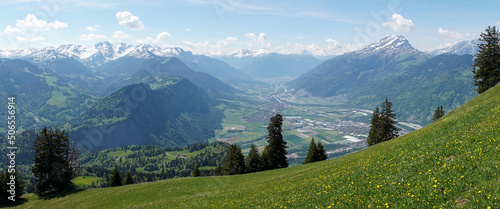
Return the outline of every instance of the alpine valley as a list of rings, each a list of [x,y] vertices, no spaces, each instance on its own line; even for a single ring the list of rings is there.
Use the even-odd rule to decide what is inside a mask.
[[[414,48],[405,37],[396,35],[385,38],[362,49],[324,60],[305,54],[254,53],[248,50],[242,50],[229,55],[212,57],[194,54],[177,47],[165,47],[103,42],[86,46],[69,44],[56,47],[15,50],[0,50],[0,99],[5,105],[8,97],[15,97],[17,110],[16,117],[18,153],[19,170],[29,173],[34,155],[33,146],[37,132],[44,127],[55,127],[67,131],[70,139],[77,144],[81,152],[81,171],[74,183],[82,187],[107,187],[115,164],[122,171],[131,170],[136,182],[146,182],[178,177],[187,177],[199,166],[203,175],[214,175],[226,158],[232,143],[240,146],[243,153],[249,153],[253,143],[261,150],[267,145],[267,128],[270,118],[278,112],[284,115],[282,138],[287,142],[288,162],[291,166],[301,165],[306,157],[312,137],[323,144],[329,158],[335,158],[366,148],[371,113],[388,97],[393,103],[402,134],[413,132],[431,123],[434,109],[442,105],[447,113],[478,95],[474,90],[471,68],[476,51],[475,42],[464,42],[430,53],[425,53]],[[29,182],[27,191],[33,192],[34,176],[26,175],[25,179]],[[7,111],[0,111],[0,124],[7,124]],[[0,126],[1,139],[5,141],[6,128]],[[0,154],[4,156],[10,151],[2,144]],[[0,165],[6,166],[6,162],[0,161]]]

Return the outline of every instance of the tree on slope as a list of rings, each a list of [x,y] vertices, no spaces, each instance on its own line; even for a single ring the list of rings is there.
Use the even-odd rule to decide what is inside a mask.
[[[481,33],[481,38],[479,39],[482,43],[478,44],[479,49],[476,56],[472,71],[474,74],[473,78],[474,80],[475,90],[480,94],[485,91],[494,86],[500,82],[500,34],[495,26],[491,27],[489,26],[485,31],[485,33]]]
[[[368,135],[367,142],[368,146],[371,146],[381,142],[380,131],[380,116],[379,107],[377,106],[372,116],[369,134]]]
[[[254,143],[252,143],[248,156],[246,163],[246,166],[247,170],[249,173],[261,171],[262,167],[262,164],[261,157],[257,148]]]
[[[223,168],[222,169],[222,173],[226,175],[231,175],[240,174],[244,173],[245,169],[245,166],[244,157],[239,146],[232,144],[234,145],[230,145],[226,161]]]
[[[303,164],[326,160],[328,157],[325,150],[323,145],[318,140],[318,143],[316,145],[314,138],[313,136],[307,154],[306,159],[305,159]]]
[[[76,174],[74,170],[76,166],[76,160],[77,156],[75,146],[70,145],[67,132],[56,129],[48,129],[44,127],[37,136],[34,143],[35,157],[33,166],[31,170],[36,180],[36,186],[35,193],[38,195],[43,195],[47,193],[73,189],[75,188],[74,184],[70,181],[75,177]]]
[[[130,184],[134,184],[134,182],[132,174],[130,170],[128,172],[127,170],[126,176],[124,182],[125,185]]]
[[[317,146],[316,152],[317,160],[317,161],[321,161],[326,160],[328,159],[328,155],[327,155],[326,151],[320,141],[318,141]]]
[[[110,181],[110,185],[111,187],[120,186],[122,185],[122,182],[120,173],[116,164],[115,165],[114,169],[111,175]]]
[[[196,163],[192,172],[191,171],[191,176],[194,177],[199,177],[200,175],[200,171]]]
[[[271,117],[270,122],[267,128],[268,132],[268,144],[265,148],[263,152],[262,157],[266,170],[270,170],[275,169],[284,168],[288,167],[287,154],[286,148],[287,148],[286,142],[283,138],[282,131],[283,116],[277,113],[275,116]]]
[[[307,154],[307,155],[305,159],[303,164],[305,164],[315,162],[317,161],[317,156],[318,156],[316,152],[317,152],[317,146],[315,142],[314,137],[313,137],[310,144]]]
[[[399,136],[399,132],[401,130],[394,125],[397,124],[396,115],[393,111],[392,108],[392,102],[389,102],[387,97],[385,101],[382,105],[382,109],[380,115],[379,122],[380,120],[380,138],[381,142],[390,140]]]
[[[439,106],[435,111],[434,115],[433,116],[433,121],[434,121],[444,116],[445,115],[445,111],[443,110],[443,106]]]

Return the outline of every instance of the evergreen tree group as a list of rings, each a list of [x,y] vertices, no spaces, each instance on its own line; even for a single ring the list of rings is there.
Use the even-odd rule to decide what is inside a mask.
[[[235,145],[231,145],[229,149],[226,161],[223,168],[222,169],[222,173],[226,175],[244,174],[245,170],[245,166],[244,157],[239,146]]]
[[[443,106],[439,106],[435,111],[433,117],[433,121],[434,121],[444,116],[445,115],[445,111],[443,110]]]
[[[56,129],[48,129],[44,127],[37,136],[34,145],[35,155],[34,164],[31,170],[36,181],[35,193],[38,195],[43,195],[47,193],[73,189],[75,188],[74,184],[70,181],[75,177],[76,160],[77,156],[75,146],[70,144],[67,132]]]
[[[374,145],[378,143],[390,140],[399,136],[400,129],[396,127],[397,122],[396,118],[396,114],[392,111],[392,102],[389,102],[387,97],[385,101],[381,107],[381,111],[377,106],[372,116],[369,134],[368,133],[367,144],[370,146]]]
[[[283,117],[281,114],[277,114],[270,119],[270,123],[267,128],[268,132],[268,144],[264,149],[264,150],[261,156],[256,146],[252,143],[249,153],[245,162],[245,159],[241,151],[241,147],[234,145],[230,146],[226,160],[224,164],[218,163],[217,167],[215,170],[215,175],[231,175],[269,170],[288,167],[288,163],[286,155],[287,153],[286,149],[287,147],[282,134],[282,127]]]
[[[252,143],[247,159],[246,164],[248,174],[249,173],[258,172],[262,170],[262,160],[258,150],[254,143]]]
[[[311,143],[308,150],[307,155],[305,159],[303,164],[305,164],[320,161],[327,160],[328,157],[325,150],[323,145],[318,140],[318,143],[316,145],[314,138],[314,136],[311,141]]]
[[[484,43],[478,44],[479,49],[476,56],[472,71],[474,74],[473,78],[474,80],[475,90],[480,94],[485,91],[494,86],[500,82],[500,33],[495,26],[491,27],[489,26],[485,31],[485,33],[481,33],[481,37],[479,40]]]

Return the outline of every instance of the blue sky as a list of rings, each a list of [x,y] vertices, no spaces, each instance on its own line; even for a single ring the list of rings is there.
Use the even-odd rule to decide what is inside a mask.
[[[103,41],[166,46],[177,46],[196,53],[211,55],[228,54],[240,49],[266,52],[297,53],[306,50],[316,55],[337,55],[360,48],[387,36],[397,34],[405,36],[415,48],[425,51],[446,46],[459,41],[475,39],[488,26],[500,25],[500,0],[469,1],[366,0],[360,1],[313,0],[309,1],[239,0],[188,0],[184,1],[162,0],[28,0],[2,0],[0,4],[0,49],[16,49],[32,47],[58,46],[62,44],[72,44],[89,45]]]

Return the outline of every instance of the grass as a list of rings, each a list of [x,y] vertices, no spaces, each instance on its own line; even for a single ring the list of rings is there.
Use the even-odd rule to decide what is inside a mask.
[[[49,200],[41,200],[33,195],[24,195],[28,201],[18,207],[25,208],[220,208],[394,208],[500,208],[500,86],[497,86],[456,109],[441,119],[421,129],[404,136],[336,159],[283,169],[235,176],[213,177],[183,178],[103,189],[89,189],[62,197]]]
[[[47,104],[54,105],[58,107],[65,107],[67,105],[66,102],[66,96],[63,95],[62,92],[58,91],[54,91],[52,94],[52,96],[47,102]]]
[[[98,177],[88,176],[84,176],[80,177],[77,177],[71,181],[79,187],[82,188],[90,186],[92,183],[93,182],[97,182],[97,181],[102,179]]]

